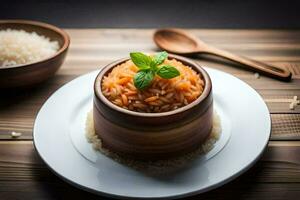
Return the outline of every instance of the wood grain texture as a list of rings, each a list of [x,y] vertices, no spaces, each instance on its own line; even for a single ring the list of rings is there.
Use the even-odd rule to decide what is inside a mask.
[[[300,136],[300,114],[271,114],[272,124],[272,129],[271,140],[299,140]],[[18,117],[18,116],[13,119],[5,119],[1,120],[0,125],[0,140],[15,140],[13,141],[22,140],[32,140],[32,129],[34,122],[34,116],[30,117]],[[15,139],[11,137],[11,132],[22,132],[22,137]],[[32,115],[38,114],[36,112],[32,112]]]
[[[300,105],[291,111],[287,102],[277,102],[281,99],[290,99],[294,96],[300,97],[300,30],[195,30],[189,30],[206,42],[220,48],[242,55],[272,64],[288,67],[294,75],[291,83],[285,83],[261,76],[258,80],[254,77],[254,73],[246,70],[241,70],[236,64],[212,57],[193,57],[192,59],[201,65],[221,70],[229,73],[243,80],[255,89],[267,103],[272,119],[272,141],[262,159],[248,172],[232,182],[220,188],[204,194],[187,199],[230,199],[234,198],[243,199],[293,199],[300,195],[300,124]],[[67,30],[71,38],[71,45],[65,62],[56,75],[48,81],[28,91],[11,91],[4,93],[0,93],[0,199],[68,199],[72,198],[81,199],[105,199],[72,187],[55,176],[45,165],[38,156],[32,144],[32,129],[36,115],[43,104],[50,95],[64,84],[81,75],[98,69],[115,60],[127,56],[130,51],[142,51],[151,52],[158,51],[152,40],[153,30],[122,29],[90,29],[82,30],[71,29]],[[11,131],[22,132],[22,137],[13,140],[10,135]]]
[[[260,161],[246,173],[232,182],[210,192],[189,198],[190,199],[197,199],[201,198],[210,199],[232,199],[232,197],[237,197],[249,199],[286,199],[295,195],[299,195],[300,179],[300,142],[271,142],[269,146]],[[39,157],[36,152],[31,141],[1,141],[0,146],[0,196],[5,199],[67,199],[72,198],[79,199],[84,198],[89,199],[100,198],[96,196],[75,188],[64,182],[57,177],[50,171]]]
[[[9,94],[0,93],[0,139],[9,139],[11,131],[18,131],[24,133],[20,139],[31,139],[32,128],[35,116],[46,99],[56,90],[64,84],[78,76],[100,68],[117,59],[128,56],[129,51],[141,51],[152,52],[158,50],[152,40],[152,36],[153,30],[121,29],[89,29],[85,30],[69,29],[67,31],[71,38],[71,43],[68,55],[66,61],[58,72],[55,77],[45,83],[29,91],[10,92]],[[273,64],[290,67],[294,76],[292,82],[288,83],[278,81],[262,76],[258,79],[255,78],[254,73],[246,70],[242,70],[233,63],[229,63],[223,60],[210,57],[196,57],[192,58],[201,65],[221,70],[230,73],[246,82],[258,91],[267,102],[269,109],[272,114],[295,113],[300,113],[300,105],[293,110],[289,110],[289,103],[272,102],[272,100],[287,98],[291,98],[296,95],[300,97],[300,31],[244,30],[189,30],[194,34],[206,42],[215,46],[232,52],[238,54],[243,55]],[[278,133],[284,133],[275,129],[281,128],[276,126],[274,130]]]

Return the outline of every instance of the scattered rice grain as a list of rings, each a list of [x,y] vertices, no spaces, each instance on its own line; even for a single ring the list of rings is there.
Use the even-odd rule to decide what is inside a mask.
[[[258,79],[260,78],[260,74],[258,73],[254,73],[255,78]]]
[[[17,138],[23,135],[22,134],[21,132],[13,132],[15,131],[11,132],[11,137],[13,138]]]

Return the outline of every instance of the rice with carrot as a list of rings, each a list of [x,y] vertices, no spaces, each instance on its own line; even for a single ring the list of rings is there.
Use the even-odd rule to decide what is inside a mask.
[[[204,87],[204,82],[200,74],[199,74],[189,67],[180,62],[175,59],[165,59],[163,64],[175,66],[180,73],[179,76],[169,79],[164,79],[156,75],[155,76],[150,86],[143,90],[138,90],[134,85],[133,78],[139,69],[131,60],[129,60],[113,68],[109,74],[103,78],[101,88],[105,97],[113,103],[118,106],[131,111],[153,113],[171,111],[189,104],[197,99],[202,94]]]

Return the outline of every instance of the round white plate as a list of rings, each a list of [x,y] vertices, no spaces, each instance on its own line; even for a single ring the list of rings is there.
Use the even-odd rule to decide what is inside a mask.
[[[201,193],[220,186],[240,175],[255,163],[266,147],[270,136],[271,124],[269,112],[263,100],[255,90],[242,81],[226,73],[205,67],[211,78],[213,85],[214,107],[220,116],[222,125],[221,137],[210,152],[197,158],[188,165],[175,173],[158,176],[150,176],[119,163],[93,150],[91,146],[85,139],[85,122],[87,112],[92,109],[93,85],[97,71],[79,77],[65,85],[53,94],[46,102],[38,113],[34,126],[34,144],[39,154],[46,164],[58,175],[68,182],[80,188],[102,195],[118,198],[177,198]]]

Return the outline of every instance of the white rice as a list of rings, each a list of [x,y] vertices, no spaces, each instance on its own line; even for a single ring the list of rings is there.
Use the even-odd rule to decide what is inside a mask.
[[[5,29],[7,30],[0,30],[0,66],[10,66],[22,64],[26,64],[38,61],[51,56],[55,54],[59,49],[59,45],[57,41],[50,41],[50,39],[42,35],[39,35],[35,32],[27,32],[23,30]]]
[[[213,149],[214,145],[220,137],[221,131],[221,122],[218,114],[214,111],[213,124],[213,128],[209,137],[204,144],[203,144],[195,151],[182,156],[166,160],[150,161],[145,161],[135,160],[123,157],[102,147],[101,140],[95,133],[93,115],[91,110],[87,115],[86,124],[86,137],[89,143],[91,143],[94,149],[111,158],[118,162],[126,165],[147,174],[152,175],[158,175],[164,173],[171,173],[187,165],[190,161],[194,160],[198,156],[206,153]]]

